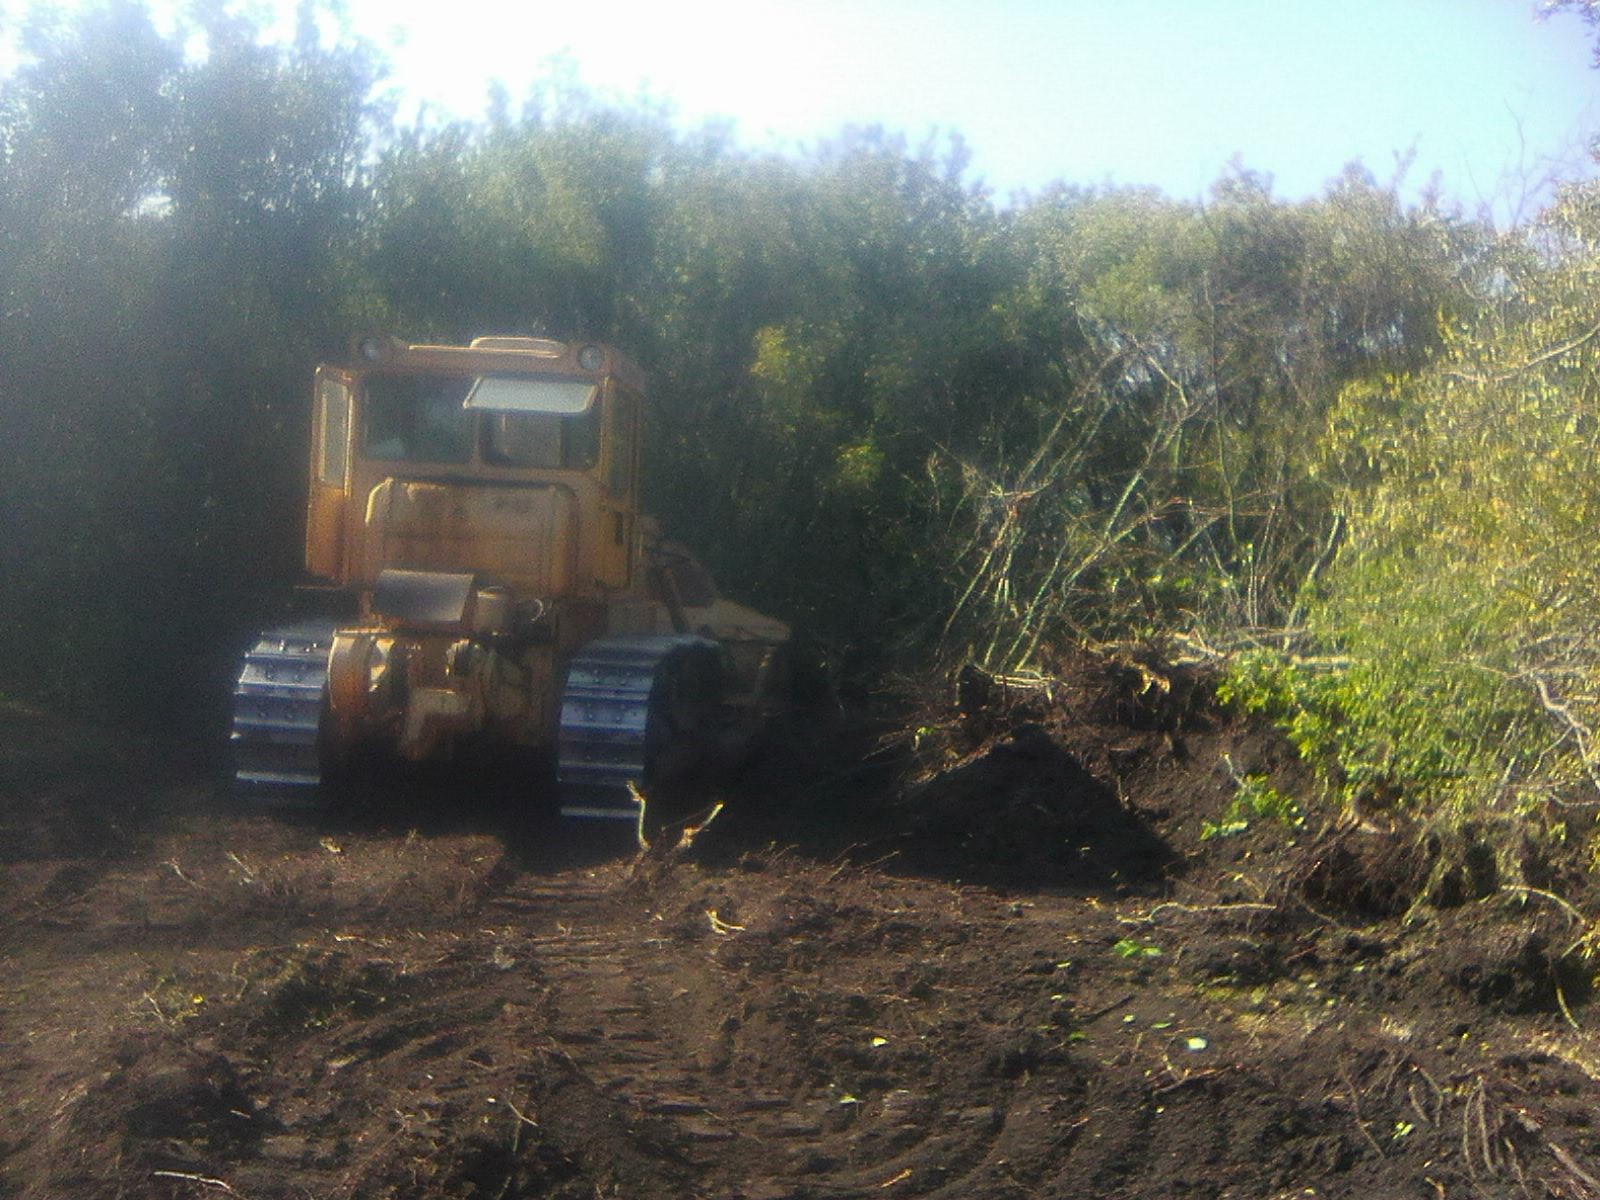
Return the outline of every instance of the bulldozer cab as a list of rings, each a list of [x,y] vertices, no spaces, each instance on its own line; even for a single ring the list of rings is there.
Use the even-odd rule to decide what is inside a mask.
[[[643,387],[638,370],[612,348],[528,338],[480,338],[467,347],[413,345],[388,338],[362,338],[350,364],[318,368],[305,558],[310,572],[346,587],[370,587],[383,569],[475,571],[540,594],[602,597],[631,587],[636,569],[638,512],[638,447]]]

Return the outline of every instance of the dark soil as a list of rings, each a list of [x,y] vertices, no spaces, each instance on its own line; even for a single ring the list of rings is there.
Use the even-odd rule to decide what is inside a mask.
[[[1551,869],[1552,888],[1491,878],[1390,822],[1322,821],[1292,755],[1273,737],[1208,712],[1191,680],[1168,687],[1137,664],[1079,663],[1052,695],[963,688],[964,714],[888,763],[854,752],[836,728],[800,738],[720,797],[728,807],[687,846],[666,835],[638,855],[628,829],[562,826],[512,782],[469,795],[438,778],[382,785],[340,813],[285,816],[240,804],[210,774],[120,736],[18,708],[0,710],[0,1090],[0,1195],[23,1198],[652,1197],[1600,1197],[1600,1044],[1584,937],[1596,901],[1585,875]],[[1258,818],[1224,836],[1238,779],[1268,773],[1310,810],[1299,828]]]

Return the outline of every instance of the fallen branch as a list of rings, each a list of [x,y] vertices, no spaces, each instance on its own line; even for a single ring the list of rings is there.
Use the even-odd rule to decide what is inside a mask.
[[[203,890],[202,886],[184,872],[176,859],[171,859],[166,864],[180,880],[197,890]]]
[[[1129,992],[1115,1001],[1080,1017],[1079,1020],[1081,1024],[1087,1024],[1099,1018],[1124,1005],[1134,998],[1135,993]]]
[[[1177,902],[1165,902],[1155,906],[1142,916],[1118,917],[1119,923],[1126,925],[1153,924],[1158,913],[1168,910],[1192,914],[1218,913],[1238,911],[1274,911],[1278,909],[1278,905],[1267,903],[1243,902],[1209,905],[1189,905]]]
[[[1491,1174],[1497,1173],[1498,1167],[1488,1130],[1486,1114],[1486,1088],[1480,1076],[1473,1091],[1467,1096],[1462,1115],[1462,1133],[1461,1144],[1462,1154],[1472,1179],[1478,1179],[1478,1172],[1474,1157],[1472,1135],[1475,1130],[1478,1136],[1478,1156]]]
[[[1587,927],[1589,922],[1577,908],[1555,893],[1542,889],[1521,885],[1502,885],[1500,891],[1535,896],[1550,901],[1559,907],[1579,925]]]
[[[722,935],[746,931],[744,926],[730,923],[722,920],[714,909],[707,909],[705,912],[713,932]]]
[[[1188,1073],[1170,1083],[1154,1089],[1151,1093],[1152,1098],[1164,1097],[1180,1089],[1192,1084],[1218,1077],[1236,1068],[1228,1067],[1210,1069]]]
[[[1346,1063],[1341,1060],[1339,1068],[1341,1078],[1344,1083],[1351,1102],[1353,1119],[1359,1131],[1380,1159],[1387,1159],[1383,1149],[1367,1127],[1362,1117],[1359,1094],[1349,1074]]]
[[[1582,1028],[1573,1015],[1568,1005],[1562,986],[1558,981],[1555,986],[1555,995],[1562,1015],[1566,1022],[1574,1031],[1582,1032]]]
[[[634,781],[630,779],[626,783],[626,787],[631,797],[638,805],[638,814],[635,832],[637,845],[641,854],[646,853],[652,848],[646,832],[646,814],[647,802],[645,794],[639,789]]]
[[[508,1099],[502,1099],[491,1096],[486,1099],[487,1103],[493,1105],[497,1104],[504,1105],[520,1122],[534,1128],[540,1128],[539,1123],[522,1112],[515,1103]]]
[[[169,1178],[198,1184],[220,1190],[234,1196],[241,1196],[238,1192],[224,1180],[188,1173],[166,1170],[157,1170],[152,1172],[152,1177]]]
[[[1565,725],[1577,743],[1579,761],[1592,784],[1600,791],[1600,772],[1596,768],[1593,749],[1594,735],[1592,730],[1574,714],[1569,706],[1555,698],[1547,681],[1539,675],[1530,673],[1529,677],[1534,685],[1542,706]]]

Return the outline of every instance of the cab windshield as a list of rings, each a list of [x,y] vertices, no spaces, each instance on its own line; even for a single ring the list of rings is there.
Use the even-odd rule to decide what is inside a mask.
[[[599,389],[592,381],[511,376],[464,377],[372,374],[366,378],[362,445],[368,457],[386,461],[466,464],[473,460],[475,447],[481,446],[482,461],[491,465],[551,469],[591,469],[599,457],[600,406],[596,401]]]
[[[473,379],[416,375],[372,375],[366,378],[363,412],[363,448],[368,457],[389,461],[464,464],[471,460],[476,416],[462,407]]]

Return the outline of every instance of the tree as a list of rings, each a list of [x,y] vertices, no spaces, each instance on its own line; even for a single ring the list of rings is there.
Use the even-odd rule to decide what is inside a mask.
[[[1600,786],[1600,751],[1593,742],[1600,715],[1600,638],[1591,614],[1600,576],[1595,528],[1600,506],[1592,465],[1600,442],[1600,289],[1600,208],[1592,191],[1574,191],[1548,217],[1538,250],[1501,256],[1497,295],[1481,313],[1452,320],[1440,360],[1415,374],[1348,389],[1330,425],[1329,461],[1341,469],[1350,533],[1312,614],[1311,631],[1347,665],[1301,689],[1290,709],[1305,746],[1351,794],[1398,795],[1419,811],[1473,819],[1544,811]]]
[[[1540,20],[1548,20],[1559,13],[1570,12],[1581,18],[1591,29],[1600,31],[1600,0],[1542,0],[1537,9]],[[1597,40],[1595,51],[1595,64],[1600,67],[1600,40]]]
[[[1437,318],[1464,304],[1462,252],[1472,238],[1429,206],[1405,211],[1395,192],[1352,168],[1316,200],[1292,204],[1273,199],[1267,178],[1237,168],[1219,181],[1205,206],[1172,201],[1149,189],[1055,190],[1016,216],[1014,237],[1029,274],[1005,302],[1008,324],[1037,364],[1011,414],[1035,416],[1031,441],[1017,424],[989,457],[963,459],[962,618],[991,626],[976,644],[995,667],[1016,668],[1054,638],[1201,629],[1298,625],[1306,587],[1335,546],[1341,523],[1330,481],[1317,471],[1321,432],[1344,384],[1422,365],[1439,343]]]
[[[200,648],[225,655],[239,608],[270,579],[286,579],[297,560],[306,365],[325,347],[340,257],[350,236],[375,60],[359,45],[324,46],[306,30],[293,46],[263,45],[258,28],[208,5],[163,37],[140,4],[117,2],[66,17],[48,14],[27,31],[28,63],[0,86],[0,306],[0,411],[7,423],[9,469],[0,476],[0,509],[6,520],[0,606],[11,616],[0,634],[0,653],[10,683],[79,703],[114,707],[134,696],[147,711],[176,699],[184,675],[172,668]]]

